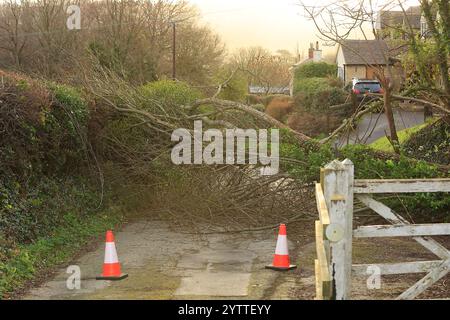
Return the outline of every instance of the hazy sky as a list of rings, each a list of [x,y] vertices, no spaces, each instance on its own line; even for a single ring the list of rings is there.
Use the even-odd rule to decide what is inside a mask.
[[[281,49],[287,49],[294,53],[298,42],[300,48],[300,52],[305,54],[310,42],[314,42],[317,40],[315,28],[312,22],[303,17],[303,10],[299,5],[299,0],[190,0],[190,2],[197,5],[203,15],[203,21],[207,22],[223,39],[231,51],[236,48],[250,46],[262,46],[274,51]],[[322,5],[331,0],[315,0],[310,2]],[[419,0],[407,0],[408,5],[417,5]],[[362,39],[362,35],[359,31],[354,37]]]

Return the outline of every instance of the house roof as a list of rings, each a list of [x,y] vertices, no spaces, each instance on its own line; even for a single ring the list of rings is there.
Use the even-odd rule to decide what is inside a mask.
[[[345,64],[350,65],[362,65],[369,64],[376,65],[385,64],[384,54],[389,56],[389,50],[388,46],[385,41],[381,40],[344,40],[341,47],[345,62]]]
[[[407,19],[411,25],[412,28],[416,29],[420,29],[420,23],[421,19],[422,11],[420,6],[413,6],[415,7],[411,7],[406,10],[405,9]],[[407,27],[407,21],[405,21],[406,25]]]
[[[301,61],[296,63],[292,66],[294,69],[300,66],[301,65],[307,64],[308,63],[321,62],[323,61],[322,57],[319,61],[315,61],[314,58],[306,58]]]
[[[392,27],[400,27],[404,26],[408,27],[408,21],[413,29],[420,29],[420,23],[422,11],[420,6],[412,6],[405,10],[405,12],[397,10],[388,10],[384,11],[384,10],[380,11],[378,19],[382,29]]]
[[[385,28],[398,26],[403,24],[403,12],[399,11],[380,11],[379,15],[380,25],[381,23],[381,28]]]
[[[267,87],[255,85],[250,85],[249,88],[249,93],[252,94],[284,94],[288,92],[289,92],[290,88],[288,87]]]

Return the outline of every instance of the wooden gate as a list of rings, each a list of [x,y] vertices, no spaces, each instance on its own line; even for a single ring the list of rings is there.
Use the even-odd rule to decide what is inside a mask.
[[[414,299],[450,271],[450,251],[434,240],[429,236],[450,235],[450,223],[434,224],[411,224],[384,204],[374,199],[370,194],[450,192],[450,179],[398,180],[354,180],[354,164],[348,159],[341,162],[336,160],[321,169],[321,182],[316,184],[316,201],[320,219],[315,223],[316,233],[316,244],[317,258],[315,262],[316,288],[316,299],[321,300],[334,299],[339,300],[351,298],[351,274],[365,275],[369,267],[375,266],[379,268],[382,275],[417,273],[426,273],[426,276],[400,295],[397,299]],[[399,237],[411,237],[420,244],[437,256],[440,260],[387,264],[352,265],[352,238]],[[354,197],[388,221],[391,225],[363,226],[353,230],[353,203]]]

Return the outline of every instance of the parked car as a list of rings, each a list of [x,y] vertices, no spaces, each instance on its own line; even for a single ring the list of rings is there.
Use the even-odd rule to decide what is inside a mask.
[[[358,79],[353,79],[352,86],[352,91],[357,97],[361,99],[363,98],[365,94],[370,93],[379,93],[379,94],[383,93],[383,90],[379,81],[378,80]]]

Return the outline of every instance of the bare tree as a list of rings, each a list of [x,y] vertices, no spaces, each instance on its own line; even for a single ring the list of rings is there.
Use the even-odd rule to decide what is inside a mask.
[[[0,35],[1,39],[0,49],[6,51],[10,56],[12,58],[13,64],[17,69],[21,69],[22,62],[24,57],[23,53],[28,39],[22,35],[26,32],[23,23],[26,14],[29,14],[29,5],[27,1],[23,1],[19,3],[15,0],[7,0],[1,5],[0,14]]]
[[[184,62],[180,69],[181,80],[197,84],[205,84],[211,80],[213,74],[218,68],[224,56],[224,46],[218,37],[208,27],[199,25],[199,15],[196,9],[186,1],[157,0],[153,1],[141,0],[42,0],[30,1],[8,0],[0,5],[0,64],[6,68],[19,68],[26,73],[36,73],[44,77],[72,82],[79,82],[79,71],[76,67],[77,63],[90,60],[93,56],[102,66],[110,68],[132,83],[139,84],[167,77],[171,72],[171,46],[172,36],[171,21],[184,21],[179,25],[177,38],[178,60]],[[81,7],[81,30],[68,30],[66,23],[68,16],[66,11],[69,5],[75,4]]]
[[[286,52],[282,52],[277,55],[272,54],[271,52],[261,47],[252,47],[248,48],[240,48],[231,58],[231,65],[236,68],[246,72],[247,74],[249,84],[264,86],[267,94],[272,87],[288,87],[290,80],[290,74],[289,69],[292,64],[286,57]]]

